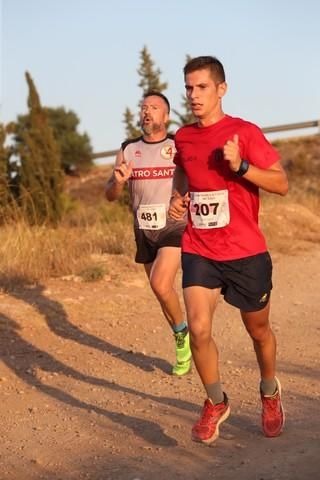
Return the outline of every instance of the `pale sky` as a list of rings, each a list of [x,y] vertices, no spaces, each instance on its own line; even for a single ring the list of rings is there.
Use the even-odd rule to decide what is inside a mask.
[[[146,45],[157,67],[162,71],[161,79],[170,85],[165,92],[174,108],[179,110],[184,89],[183,68],[186,56],[215,55],[224,63],[229,90],[224,100],[224,112],[247,119],[262,127],[320,119],[320,2],[315,0],[166,0],[155,2],[140,0],[0,0],[1,105],[0,110],[1,121],[6,123],[15,119],[18,114],[26,113],[27,88],[24,73],[27,69],[33,78],[43,105],[53,107],[63,106],[74,111],[81,119],[80,130],[88,133],[95,152],[117,149],[125,138],[123,116],[126,106],[136,113],[141,93],[137,71],[142,47]],[[295,134],[317,133],[313,131],[299,130]],[[290,136],[287,132],[277,136]]]

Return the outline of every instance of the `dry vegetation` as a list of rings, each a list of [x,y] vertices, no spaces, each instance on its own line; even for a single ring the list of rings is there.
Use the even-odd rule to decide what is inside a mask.
[[[67,177],[65,186],[67,205],[65,216],[61,225],[55,229],[40,227],[30,227],[21,221],[5,225],[0,231],[0,268],[2,285],[9,282],[36,282],[49,277],[70,275],[79,276],[86,281],[98,279],[109,272],[103,260],[103,254],[123,254],[131,256],[134,250],[134,243],[131,226],[131,214],[127,206],[116,203],[107,203],[104,198],[104,183],[111,170],[111,166],[94,167],[90,173],[83,177]],[[290,178],[290,193],[284,198],[262,194],[261,225],[266,234],[271,249],[292,253],[298,249],[309,248],[312,243],[320,240],[319,194],[320,180],[320,135],[309,136],[273,142],[282,155],[282,160]]]
[[[275,141],[274,145],[281,154],[282,162],[288,174],[290,187],[288,195],[282,199],[272,195],[262,194],[262,205],[260,221],[267,238],[270,249],[290,254],[310,248],[315,243],[320,242],[320,193],[320,135],[307,136]]]
[[[126,254],[131,255],[133,248],[133,241],[130,221],[131,214],[127,207],[116,204],[109,204],[104,200],[103,187],[109,168],[97,168],[84,178],[66,178],[66,184],[67,202],[64,220],[58,228],[38,227],[31,227],[22,220],[8,223],[2,227],[0,235],[0,260],[1,284],[33,282],[41,281],[49,277],[64,276],[72,275],[81,277],[86,280],[95,280],[107,273],[105,265],[97,259],[104,254]]]

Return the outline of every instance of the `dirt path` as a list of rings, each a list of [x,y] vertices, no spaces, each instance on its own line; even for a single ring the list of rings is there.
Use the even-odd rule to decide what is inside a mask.
[[[44,286],[30,286],[0,294],[1,360],[0,364],[1,416],[0,480],[62,479],[122,480],[231,479],[245,480],[312,479],[318,478],[320,465],[319,452],[319,317],[320,251],[318,247],[293,256],[277,253],[273,254],[274,262],[273,325],[278,337],[279,373],[283,386],[287,420],[285,432],[278,439],[265,439],[260,432],[260,407],[257,386],[259,378],[250,342],[239,320],[238,313],[221,300],[214,327],[219,345],[223,380],[231,401],[232,415],[222,428],[219,440],[211,448],[190,442],[190,431],[204,397],[196,371],[181,380],[168,374],[174,355],[172,338],[140,268],[124,257],[104,257],[111,274],[100,282],[86,283],[65,279],[51,280]]]

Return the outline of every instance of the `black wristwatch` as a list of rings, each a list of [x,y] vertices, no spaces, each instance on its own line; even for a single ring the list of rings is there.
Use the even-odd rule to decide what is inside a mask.
[[[242,177],[248,170],[250,165],[248,161],[243,159],[240,164],[239,170],[235,172],[235,175],[239,177]]]

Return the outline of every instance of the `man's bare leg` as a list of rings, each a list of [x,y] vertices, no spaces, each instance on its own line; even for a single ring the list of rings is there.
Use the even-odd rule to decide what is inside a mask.
[[[249,334],[252,339],[261,375],[260,388],[262,407],[262,430],[267,437],[275,437],[279,435],[283,428],[285,420],[285,416],[281,399],[281,386],[280,382],[276,376],[276,339],[269,322],[270,303],[263,309],[256,312],[241,312],[242,319]]]
[[[194,362],[202,382],[204,386],[215,383],[220,381],[218,362],[218,351],[212,335],[212,319],[220,293],[220,289],[211,290],[200,286],[192,286],[184,289],[184,296],[187,313],[188,322],[190,334],[190,341]]]
[[[178,295],[174,287],[176,275],[181,261],[181,253],[180,248],[174,247],[163,247],[158,250],[157,256],[153,263],[145,264],[145,270],[148,276],[151,287],[155,294],[159,302],[165,317],[174,332],[176,347],[176,363],[173,368],[172,373],[179,376],[184,375],[190,371],[191,365],[191,353],[189,341],[189,336],[187,324],[185,320]]]
[[[199,286],[193,286],[184,289],[184,295],[190,331],[191,345],[192,352],[195,364],[202,382],[206,391],[207,395],[199,420],[194,425],[192,429],[192,440],[209,444],[215,441],[219,434],[219,427],[228,417],[230,413],[230,409],[227,395],[223,392],[220,379],[218,360],[218,350],[212,336],[212,320],[220,293],[220,289],[210,289]]]
[[[175,325],[177,326],[183,322],[184,318],[179,298],[174,286],[176,276],[181,260],[181,253],[180,248],[174,247],[164,247],[160,249],[159,248],[157,256],[153,263],[146,264],[144,265],[151,287],[157,298],[160,304],[166,319],[172,327]]]
[[[253,342],[254,347],[262,379],[274,379],[275,375],[276,355],[276,340],[270,325],[269,321],[270,303],[263,309],[256,312],[241,312],[242,320]]]

